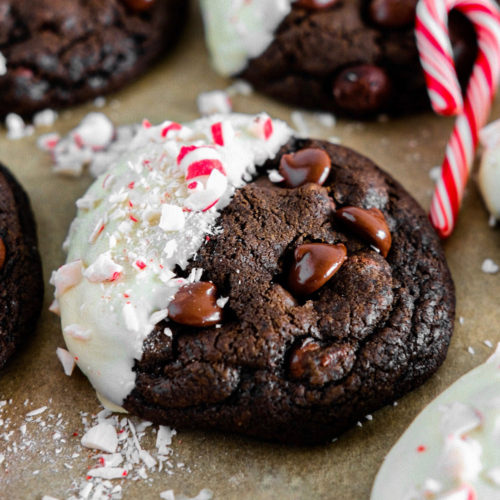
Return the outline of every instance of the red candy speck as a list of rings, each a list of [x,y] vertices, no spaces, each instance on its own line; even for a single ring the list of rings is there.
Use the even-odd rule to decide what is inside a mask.
[[[110,281],[114,281],[118,279],[120,277],[121,273],[119,272],[114,272],[110,280]]]
[[[86,480],[90,480],[92,477],[88,475],[86,476]]]
[[[131,296],[129,294],[125,293],[123,294],[124,298],[128,298]]]
[[[152,124],[148,121],[150,120],[144,119],[142,123],[143,128],[147,129],[151,128]]]
[[[100,457],[99,459],[99,463],[103,466],[105,465],[105,461],[103,457]]]
[[[422,453],[426,451],[427,450],[426,446],[422,445],[419,445],[417,448],[417,452],[420,453]]]
[[[146,264],[143,262],[138,260],[137,262],[136,260],[136,266],[142,270],[146,268]]]
[[[138,219],[136,218],[132,215],[130,215],[130,219],[134,222],[138,222]]]
[[[80,360],[79,359],[78,356],[75,356],[74,359],[76,361]]]
[[[125,477],[129,474],[128,473],[127,471],[123,471],[122,476]]]
[[[78,432],[73,432],[73,437],[77,437],[79,435]]]
[[[133,181],[129,183],[128,186],[129,189],[134,189],[135,183],[134,181]]]
[[[216,122],[218,123],[213,124],[211,128],[212,136],[215,144],[219,145],[220,146],[224,146],[224,141],[222,129],[222,123],[220,122]]]
[[[267,119],[264,125],[264,136],[267,141],[273,133],[273,126],[272,121],[271,119]]]
[[[128,204],[130,205],[128,206],[132,208],[134,206],[132,202],[129,200]]]

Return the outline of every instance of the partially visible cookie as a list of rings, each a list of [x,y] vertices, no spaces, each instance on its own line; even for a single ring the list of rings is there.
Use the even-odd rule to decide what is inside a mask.
[[[500,453],[498,445],[500,426],[500,346],[497,346],[496,352],[485,362],[460,378],[426,407],[416,418],[387,455],[377,475],[370,500],[384,500],[391,498],[414,500],[447,500],[454,499],[475,500],[495,500],[500,498]]]
[[[186,21],[188,1],[166,0],[92,0],[84,2],[69,0],[0,0],[0,116],[13,112],[23,115],[29,115],[40,109],[67,106],[116,90],[140,75],[162,54],[169,50]]]
[[[33,334],[41,309],[44,292],[41,262],[37,247],[36,227],[28,197],[20,185],[8,170],[0,164],[0,279],[1,283],[0,302],[0,368],[4,366],[21,342]]]
[[[277,99],[299,106],[319,109],[357,116],[367,116],[382,112],[405,113],[430,107],[416,45],[414,31],[416,0],[287,0],[272,2],[261,0],[242,2],[234,0],[202,0],[207,39],[215,67],[221,73],[227,76],[240,76],[251,82],[255,88]],[[463,84],[468,80],[477,49],[473,27],[460,13],[452,12],[450,19],[450,33],[455,53],[457,68]]]
[[[361,418],[424,382],[443,362],[453,328],[455,302],[454,288],[439,239],[420,206],[397,182],[370,161],[352,150],[322,141],[297,139],[284,123],[266,116],[235,115],[213,116],[184,125],[168,121],[154,128],[146,122],[122,157],[101,176],[78,203],[79,213],[69,232],[67,263],[53,274],[66,345],[103,400],[152,421],[184,427],[221,429],[273,440],[308,443],[323,441],[338,435]]]

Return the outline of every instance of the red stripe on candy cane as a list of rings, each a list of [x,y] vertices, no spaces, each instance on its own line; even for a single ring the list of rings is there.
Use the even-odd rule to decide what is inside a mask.
[[[459,114],[455,126],[447,146],[446,153],[431,205],[430,220],[441,237],[449,236],[454,228],[477,147],[479,130],[486,124],[491,110],[491,106],[500,78],[500,10],[492,0],[420,0],[417,6],[416,37],[423,69],[425,74],[429,96],[434,110],[442,115]],[[477,33],[479,50],[464,100],[462,95],[453,60],[453,54],[448,29],[448,13],[454,9],[460,10],[472,23]]]
[[[224,146],[224,138],[223,133],[222,122],[217,122],[212,125],[211,130],[214,143],[220,146]]]

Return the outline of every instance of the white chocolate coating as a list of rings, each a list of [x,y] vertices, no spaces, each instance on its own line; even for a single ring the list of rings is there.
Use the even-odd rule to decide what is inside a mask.
[[[201,0],[201,5],[205,26],[206,39],[212,56],[213,65],[219,73],[226,76],[235,75],[244,69],[249,59],[257,57],[263,53],[273,40],[275,30],[291,10],[291,6],[294,0]]]
[[[127,153],[92,185],[77,205],[80,209],[68,236],[68,262],[53,274],[52,282],[56,287],[56,298],[59,302],[63,331],[68,350],[96,389],[101,399],[120,406],[135,385],[134,360],[141,358],[144,340],[158,322],[166,318],[168,304],[185,280],[176,277],[173,271],[177,265],[183,269],[205,241],[206,236],[217,232],[216,223],[220,210],[229,203],[235,189],[251,179],[256,166],[275,156],[281,146],[289,140],[291,132],[287,125],[277,120],[272,121],[265,115],[237,115],[213,116],[182,126],[168,122],[156,127],[143,127],[132,141]],[[223,173],[215,169],[208,175],[201,175],[196,162],[205,158],[220,163]],[[188,281],[200,280],[201,271],[191,273]],[[212,126],[217,123],[219,127],[216,142]],[[215,207],[205,209],[215,200]]]
[[[500,343],[496,351],[486,362],[463,376],[422,411],[388,454],[376,478],[370,500],[386,500],[390,498],[405,500],[491,500],[500,498]]]
[[[500,119],[486,126],[480,133],[480,140],[485,149],[482,158],[478,177],[479,185],[484,201],[491,215],[500,221]]]

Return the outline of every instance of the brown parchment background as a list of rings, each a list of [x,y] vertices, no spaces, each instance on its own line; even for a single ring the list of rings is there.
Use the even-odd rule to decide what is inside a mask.
[[[175,461],[184,462],[191,471],[177,469],[173,475],[152,474],[153,481],[121,481],[125,499],[159,499],[159,492],[170,489],[193,496],[202,488],[210,488],[218,499],[367,499],[374,477],[383,458],[404,430],[423,407],[461,375],[486,359],[492,350],[483,344],[483,340],[500,341],[500,274],[488,275],[481,272],[481,264],[486,257],[500,263],[500,230],[488,227],[488,217],[474,183],[470,183],[456,231],[444,246],[457,288],[457,317],[463,317],[463,324],[457,323],[447,360],[435,376],[422,387],[400,400],[397,407],[387,407],[375,413],[373,420],[344,434],[337,442],[321,447],[299,448],[270,444],[220,433],[180,432],[173,442]],[[0,454],[9,445],[1,436],[4,431],[15,430],[9,441],[21,442],[19,429],[28,411],[48,404],[50,413],[61,413],[66,425],[63,436],[67,441],[60,456],[55,454],[56,445],[45,438],[38,443],[35,424],[28,424],[28,435],[34,440],[30,449],[9,457],[0,467],[0,499],[40,499],[45,493],[60,498],[68,498],[72,482],[84,479],[87,466],[96,464],[71,433],[83,430],[79,411],[96,412],[101,410],[90,385],[77,369],[71,378],[65,376],[55,354],[56,347],[63,345],[58,318],[47,311],[53,293],[48,281],[52,270],[65,262],[61,246],[75,212],[74,203],[92,181],[88,175],[76,179],[57,176],[51,172],[50,157],[36,148],[36,136],[50,129],[39,128],[35,136],[16,141],[6,140],[5,129],[0,128],[0,160],[11,168],[30,195],[37,222],[46,286],[45,306],[37,332],[0,374],[0,399],[13,399],[0,416],[9,422],[8,430],[0,426]],[[318,137],[339,137],[343,143],[369,156],[401,182],[428,209],[432,185],[428,171],[440,162],[453,121],[428,114],[368,124],[343,120],[327,130],[308,116],[312,133]],[[202,38],[201,23],[196,14],[176,51],[140,80],[122,92],[108,98],[104,111],[117,125],[136,122],[147,116],[153,123],[168,119],[183,121],[197,118],[196,96],[202,91],[224,88],[230,83],[211,70]],[[233,99],[235,111],[255,113],[263,110],[290,123],[291,109],[257,94],[247,97],[237,97]],[[62,113],[52,129],[64,134],[76,125],[87,112],[95,109],[91,104]],[[492,118],[500,118],[500,103],[497,99]],[[79,459],[67,460],[74,451],[81,454]],[[468,346],[475,348],[475,356],[468,352]],[[74,469],[65,469],[64,462],[70,463]]]

